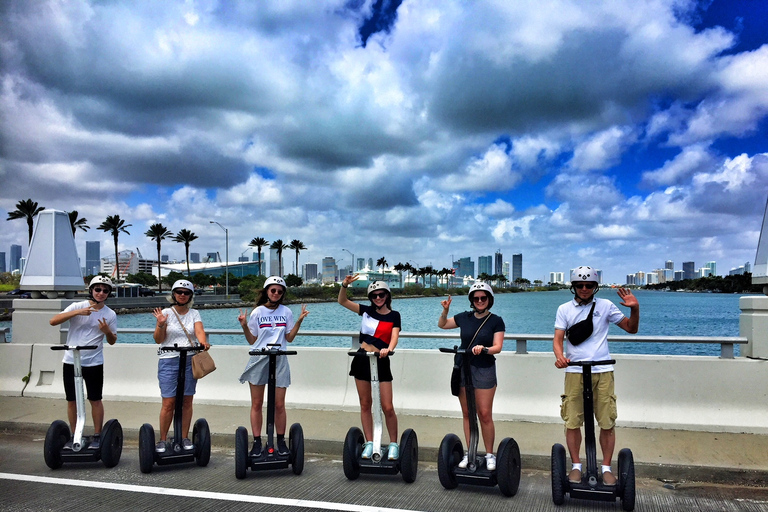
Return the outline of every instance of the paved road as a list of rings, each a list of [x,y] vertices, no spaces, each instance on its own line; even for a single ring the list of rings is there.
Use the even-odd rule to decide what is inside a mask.
[[[119,466],[108,470],[100,463],[69,465],[53,472],[43,462],[43,436],[38,432],[17,434],[0,433],[0,511],[161,510],[165,511],[252,510],[283,512],[288,511],[353,510],[358,511],[388,510],[479,511],[546,511],[621,510],[620,503],[590,502],[566,499],[565,505],[557,508],[551,501],[549,473],[541,470],[523,470],[521,486],[516,497],[506,498],[497,489],[464,486],[448,491],[440,487],[435,464],[420,464],[416,483],[406,484],[399,476],[385,477],[362,476],[352,483],[344,477],[340,457],[307,454],[304,472],[298,477],[289,470],[253,473],[249,471],[245,481],[234,478],[234,450],[224,446],[214,446],[210,464],[203,469],[193,464],[157,467],[148,475],[139,472],[138,449],[135,441],[126,441]],[[676,484],[641,478],[637,482],[637,511],[768,511],[768,487],[745,487],[694,483]]]

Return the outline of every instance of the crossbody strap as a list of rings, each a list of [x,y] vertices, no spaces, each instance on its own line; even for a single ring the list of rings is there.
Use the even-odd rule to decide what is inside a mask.
[[[194,341],[193,341],[189,333],[184,325],[175,309],[174,309],[172,305],[170,309],[171,309],[174,313],[186,336],[187,336],[188,340],[193,347],[198,345],[199,344]]]
[[[489,313],[487,317],[485,319],[481,324],[474,335],[467,349],[467,350],[471,350],[473,346],[475,340],[479,332],[490,317],[492,313]]]

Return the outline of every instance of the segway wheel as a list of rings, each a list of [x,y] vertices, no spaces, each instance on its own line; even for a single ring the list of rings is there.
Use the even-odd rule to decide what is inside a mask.
[[[343,449],[343,467],[345,476],[350,480],[354,480],[359,477],[360,471],[359,459],[361,455],[364,441],[364,437],[362,431],[356,427],[351,427],[346,436]]]
[[[117,419],[110,419],[105,425],[102,432],[101,449],[101,459],[106,468],[111,468],[119,463],[122,451],[123,441],[123,430]]]
[[[249,450],[248,449],[248,432],[246,428],[241,426],[237,428],[235,435],[235,475],[237,479],[245,479],[247,470]]]
[[[139,436],[139,454],[140,472],[147,474],[152,472],[152,471],[155,460],[155,436],[153,428],[150,424],[146,423],[140,427]]]
[[[400,469],[403,480],[407,483],[413,483],[416,479],[418,467],[418,440],[415,431],[411,429],[406,429],[401,436],[400,445]]]
[[[291,425],[289,432],[289,447],[292,470],[294,474],[299,475],[302,473],[304,465],[304,442],[303,429],[299,423],[295,423]]]
[[[633,455],[630,449],[626,448],[620,450],[618,458],[619,472],[618,486],[619,495],[622,505],[622,509],[626,511],[630,511],[634,510],[635,502],[635,473]]]
[[[496,473],[497,482],[500,490],[505,496],[510,497],[514,496],[517,492],[519,487],[521,475],[521,467],[519,446],[513,438],[504,438],[499,445],[497,452],[498,459]]]
[[[565,500],[565,494],[567,489],[566,460],[566,454],[564,446],[558,443],[553,445],[551,455],[551,476],[552,498],[555,505],[562,505]]]
[[[61,456],[61,452],[65,444],[71,437],[70,431],[68,426],[63,420],[57,420],[52,423],[47,432],[44,444],[44,456],[46,464],[50,469],[58,469],[64,464]]]
[[[455,476],[455,469],[463,457],[464,452],[461,440],[454,434],[448,434],[443,439],[440,445],[438,455],[438,474],[441,485],[446,489],[453,489],[458,486],[458,482]]]
[[[211,439],[209,426],[206,420],[201,418],[196,421],[193,430],[193,439],[192,439],[195,449],[196,464],[201,467],[205,467],[209,463],[211,450]]]

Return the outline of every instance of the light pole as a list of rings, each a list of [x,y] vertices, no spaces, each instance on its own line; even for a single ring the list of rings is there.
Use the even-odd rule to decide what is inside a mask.
[[[228,278],[228,229],[223,226],[218,222],[214,221],[209,222],[217,225],[225,231],[225,244],[226,242],[225,251],[225,294],[228,300],[229,297]]]
[[[348,253],[352,256],[352,266],[353,274],[356,270],[355,269],[356,262],[355,257],[353,253],[346,249],[341,249],[344,251]]]

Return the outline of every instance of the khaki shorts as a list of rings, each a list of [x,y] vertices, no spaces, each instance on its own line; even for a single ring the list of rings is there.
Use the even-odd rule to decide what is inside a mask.
[[[594,411],[598,426],[605,431],[614,428],[617,415],[616,395],[614,393],[614,372],[592,373],[592,380]],[[582,390],[583,375],[579,373],[566,373],[565,382],[565,392],[561,397],[561,415],[567,429],[577,429],[584,425],[583,397]]]

